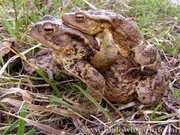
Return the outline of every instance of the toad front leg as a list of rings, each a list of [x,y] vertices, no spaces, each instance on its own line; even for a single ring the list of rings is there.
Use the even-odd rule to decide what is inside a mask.
[[[92,58],[90,62],[96,69],[101,72],[105,72],[105,71],[109,70],[110,66],[114,63],[117,57],[118,53],[118,49],[114,42],[112,35],[112,33],[108,30],[104,30],[103,32],[99,33],[96,35],[96,39],[99,43],[100,47],[100,50],[96,52],[96,54]]]
[[[64,68],[71,74],[79,79],[85,83],[87,87],[87,92],[99,102],[101,102],[102,98],[103,93],[104,95],[105,84],[105,80],[101,74],[93,67],[87,62],[85,61],[75,61],[67,60],[65,64],[63,64]],[[93,110],[95,106],[89,101],[88,102],[86,98],[84,102],[83,101],[83,106],[87,109],[91,111],[92,108]]]

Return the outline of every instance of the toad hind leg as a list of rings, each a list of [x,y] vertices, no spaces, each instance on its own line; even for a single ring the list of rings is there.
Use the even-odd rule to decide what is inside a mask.
[[[138,84],[136,88],[136,92],[138,97],[137,98],[141,103],[146,104],[152,105],[158,103],[163,96],[163,94],[164,94],[167,83],[166,82],[166,78],[165,73],[161,70],[159,69],[157,74],[150,76],[148,76],[145,80],[141,80]]]

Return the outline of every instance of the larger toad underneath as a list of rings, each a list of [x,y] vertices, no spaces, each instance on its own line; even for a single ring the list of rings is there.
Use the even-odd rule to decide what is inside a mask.
[[[93,96],[97,101],[101,101],[102,97],[104,93],[105,85],[105,81],[103,76],[92,66],[87,62],[87,59],[94,55],[93,52],[93,45],[91,48],[87,45],[88,41],[92,45],[96,44],[96,40],[89,40],[89,38],[93,38],[92,36],[86,37],[85,35],[78,31],[68,27],[62,24],[61,21],[56,19],[51,16],[45,16],[42,21],[37,23],[32,27],[31,32],[31,36],[39,41],[52,50],[53,55],[55,60],[64,67],[65,71],[66,70],[72,75],[76,77],[82,81],[87,85],[87,90],[91,96]],[[87,108],[92,108],[94,107],[87,102],[84,102],[84,106]]]

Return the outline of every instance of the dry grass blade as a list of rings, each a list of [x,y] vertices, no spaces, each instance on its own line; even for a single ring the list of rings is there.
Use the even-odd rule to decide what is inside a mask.
[[[129,128],[133,128],[131,129],[135,128],[130,125],[129,124],[124,116],[118,109],[114,107],[112,103],[108,101],[104,96],[103,98],[115,111],[122,119],[126,124],[128,127]]]
[[[136,105],[135,102],[131,102],[129,103],[119,107],[117,110],[122,110],[132,107]]]
[[[93,5],[87,1],[85,0],[82,1],[84,2],[88,5],[89,5],[90,8],[96,10],[98,9]]]
[[[25,101],[32,102],[33,100],[33,98],[29,91],[25,90],[22,89],[18,87],[19,88],[17,88],[4,89],[3,93],[6,93],[2,95],[1,94],[0,98],[2,98],[6,96],[7,95],[19,93],[23,95],[22,96]]]
[[[35,111],[39,111],[48,112],[60,115],[66,117],[70,117],[72,118],[76,116],[74,112],[72,111],[59,108],[55,107],[48,107],[51,105],[45,106],[35,105],[30,103],[24,102],[23,101],[9,98],[5,98],[2,100],[0,101],[3,102],[13,105],[11,106],[20,107],[21,107],[22,104],[25,105],[28,110]]]
[[[40,44],[39,44],[35,46],[32,46],[34,47],[27,49],[29,50],[25,50],[25,51],[10,58],[3,66],[0,70],[0,76],[3,74],[9,63],[13,61],[19,57],[21,57],[30,51],[35,49],[36,48],[40,46]],[[7,48],[9,48],[8,46]],[[12,50],[12,49],[11,48],[11,50]]]
[[[166,124],[173,123],[177,123],[180,121],[178,120],[168,120],[164,121],[128,121],[128,123],[132,123],[135,124],[133,123],[140,124]]]
[[[19,57],[19,56],[16,55],[14,56],[7,61],[3,66],[0,71],[0,76],[1,76],[7,67],[9,63],[13,61]]]
[[[24,118],[20,116],[13,114],[11,114],[11,113],[0,110],[1,113],[5,113],[6,114],[17,118],[25,121],[29,124],[34,126],[38,128],[39,129],[43,130],[44,132],[56,135],[73,135],[71,133],[61,130],[59,130],[55,129],[43,124],[36,122],[26,118]]]
[[[164,129],[162,135],[166,135],[166,134],[168,130],[169,125],[167,125]]]

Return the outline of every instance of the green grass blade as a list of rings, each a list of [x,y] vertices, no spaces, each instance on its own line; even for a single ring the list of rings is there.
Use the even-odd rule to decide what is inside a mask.
[[[27,132],[27,135],[35,135],[36,133],[35,129],[34,128],[30,130]]]
[[[38,74],[52,87],[55,92],[56,92],[57,96],[61,97],[62,95],[58,88],[57,88],[56,84],[46,77],[46,76],[43,70],[41,70],[43,69],[39,67],[38,69],[35,69]]]
[[[176,98],[180,96],[180,89],[176,90],[173,94],[173,98]]]
[[[109,115],[111,114],[107,114],[109,113],[104,110],[104,109],[94,98],[81,88],[79,86],[75,85],[75,87],[79,90],[80,90],[81,93],[88,99],[97,107],[98,107],[99,111],[100,109],[106,117],[106,119],[107,117],[112,124],[114,123],[114,122],[113,118]]]
[[[159,121],[172,117],[176,115],[177,114],[173,113],[171,114],[165,115],[154,118],[153,121]]]
[[[13,29],[13,25],[7,20],[5,12],[4,13],[0,7],[0,16],[2,17],[4,24],[6,27],[8,31],[11,36],[16,37],[16,34]]]
[[[19,124],[18,129],[18,135],[24,135],[25,125],[25,121],[21,119],[20,119],[18,123]],[[20,112],[20,116],[24,118],[27,114],[27,111],[23,108]]]
[[[52,102],[64,105],[77,112],[79,112],[79,110],[65,101],[61,98],[58,98],[54,96],[50,96],[47,98],[51,101],[49,102]]]
[[[160,106],[161,108],[164,102],[162,100],[156,107],[153,111],[153,112],[150,116],[150,120],[153,120],[154,115],[160,108]]]
[[[0,102],[0,107],[1,107],[6,110],[8,110],[8,108],[4,103]]]
[[[2,134],[3,135],[5,135],[10,131],[14,130],[18,125],[19,120],[16,121],[12,124],[8,126],[7,127]]]
[[[1,53],[0,54],[0,64],[1,62],[3,66],[4,65],[4,61]]]

